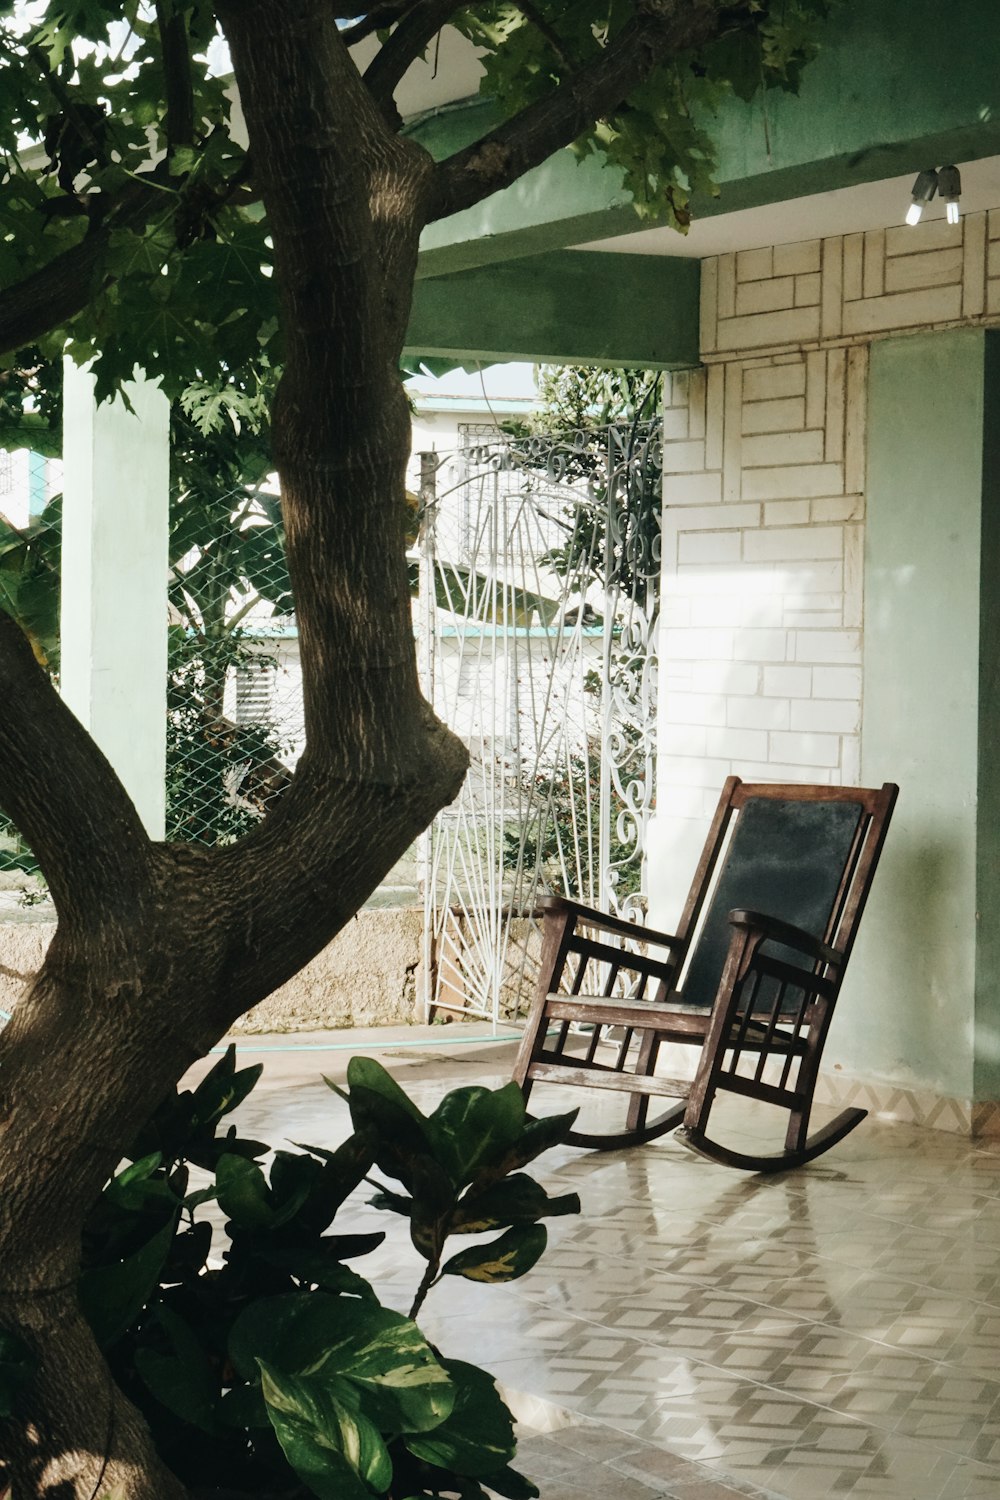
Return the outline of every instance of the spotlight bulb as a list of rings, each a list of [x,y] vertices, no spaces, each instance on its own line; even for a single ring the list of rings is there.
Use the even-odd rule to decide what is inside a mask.
[[[906,223],[913,226],[919,222],[924,207],[934,196],[938,188],[938,172],[932,168],[920,172],[914,182],[911,194],[912,202],[906,216]]]
[[[946,209],[947,221],[951,224],[958,224],[960,217],[959,201],[961,193],[961,177],[958,169],[952,165],[942,166],[938,173],[938,186],[940,194],[946,203]]]

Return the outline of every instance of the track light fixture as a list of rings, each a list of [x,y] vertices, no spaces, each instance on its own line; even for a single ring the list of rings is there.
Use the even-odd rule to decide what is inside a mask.
[[[957,224],[960,219],[959,201],[961,193],[961,179],[959,169],[953,165],[947,165],[937,169],[922,170],[915,179],[911,193],[911,204],[906,216],[906,223],[912,226],[918,223],[927,204],[939,193],[946,205],[946,215],[948,224]]]

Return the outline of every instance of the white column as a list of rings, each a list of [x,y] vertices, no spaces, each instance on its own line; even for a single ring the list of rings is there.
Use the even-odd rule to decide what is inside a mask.
[[[140,377],[126,388],[135,414],[119,399],[96,406],[93,375],[66,359],[64,374],[64,475],[60,679],[63,699],[102,748],[133,800],[150,836],[162,840],[165,826],[165,791],[169,446],[169,403],[158,387]]]

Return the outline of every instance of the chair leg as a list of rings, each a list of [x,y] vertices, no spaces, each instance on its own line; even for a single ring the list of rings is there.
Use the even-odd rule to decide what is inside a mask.
[[[647,1076],[655,1070],[659,1047],[659,1035],[652,1031],[644,1031],[641,1035],[635,1069],[636,1075]],[[628,1131],[643,1130],[648,1119],[649,1095],[631,1094],[629,1099],[626,1121]]]
[[[532,1006],[519,1047],[513,1070],[513,1081],[519,1085],[526,1103],[532,1089],[532,1081],[529,1075],[530,1064],[539,1056],[547,1030],[547,1006],[545,997],[537,997]]]

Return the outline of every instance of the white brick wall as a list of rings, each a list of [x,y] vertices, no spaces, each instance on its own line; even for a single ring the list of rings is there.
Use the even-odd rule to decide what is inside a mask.
[[[861,570],[856,561],[863,510],[864,455],[854,450],[863,441],[864,351],[837,348],[719,361],[705,370],[671,379],[665,424],[664,627],[662,648],[665,667],[660,749],[660,809],[681,817],[704,815],[713,803],[725,773],[776,779],[836,781],[857,764],[860,703]],[[743,254],[719,263],[723,293],[738,309],[740,287],[756,288],[754,306],[761,306],[770,287],[817,274],[823,247],[814,243]],[[692,796],[692,784],[702,787],[701,799]]]
[[[702,367],[669,380],[664,421],[663,639],[658,808],[665,820],[702,818],[713,808],[724,775],[851,783],[860,775],[866,388],[871,339],[923,328],[1000,318],[1000,209],[967,216],[955,227],[938,217],[923,223],[720,256],[702,263]]]

